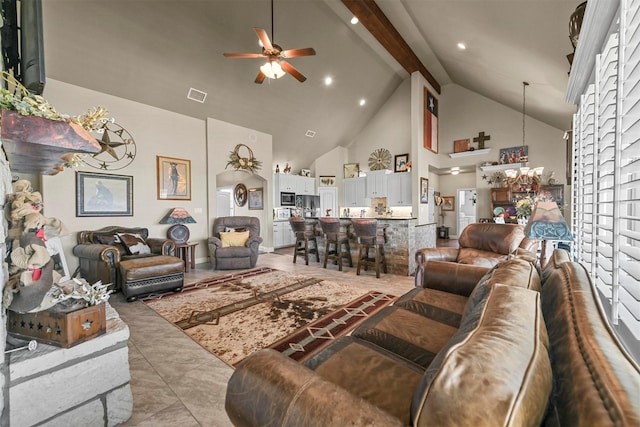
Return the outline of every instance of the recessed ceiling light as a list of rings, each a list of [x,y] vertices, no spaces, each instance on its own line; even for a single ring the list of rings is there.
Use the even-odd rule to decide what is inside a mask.
[[[360,106],[364,106],[366,104],[366,100],[364,99],[360,99],[359,104]]]
[[[326,77],[325,77],[324,81],[325,85],[329,86],[330,85],[332,84],[332,77],[328,76]]]
[[[453,175],[457,175],[461,172],[458,170],[452,170],[451,173]]]
[[[465,43],[461,42],[458,42],[457,45],[458,49],[462,50],[466,50],[466,46]]]
[[[359,22],[358,18],[354,16],[355,17],[352,17],[351,21],[350,19],[351,24],[355,25],[356,24]]]

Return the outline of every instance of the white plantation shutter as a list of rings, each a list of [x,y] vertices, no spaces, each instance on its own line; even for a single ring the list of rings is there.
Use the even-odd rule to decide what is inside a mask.
[[[573,250],[574,258],[585,265],[589,270],[606,314],[620,340],[630,351],[636,360],[640,362],[640,0],[622,0],[612,33],[608,36],[594,64],[593,84],[589,85],[581,97],[577,112],[574,116],[573,179],[573,230],[576,241]]]
[[[612,315],[617,317],[621,324],[621,332],[625,341],[635,340],[636,346],[640,341],[640,1],[636,0],[632,1],[624,0],[621,10],[621,25],[620,36],[621,40],[619,88],[620,106],[620,139],[616,156],[616,202],[617,236],[613,247],[617,254],[615,266],[616,270],[617,301],[614,301]]]

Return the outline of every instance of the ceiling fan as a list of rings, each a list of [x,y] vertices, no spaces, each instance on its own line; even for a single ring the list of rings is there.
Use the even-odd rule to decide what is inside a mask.
[[[272,43],[273,37],[273,0],[271,0],[271,28],[272,32],[270,40],[265,30],[261,28],[253,27],[263,47],[261,53],[223,53],[224,56],[230,58],[266,58],[267,62],[262,65],[254,83],[261,84],[267,77],[274,79],[282,77],[285,73],[289,73],[300,82],[304,82],[307,78],[302,74],[293,66],[284,59],[305,56],[311,56],[316,54],[315,50],[311,48],[292,49],[284,50],[279,45]]]

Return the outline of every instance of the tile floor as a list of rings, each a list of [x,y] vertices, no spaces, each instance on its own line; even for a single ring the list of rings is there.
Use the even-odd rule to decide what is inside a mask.
[[[133,402],[133,416],[124,426],[216,426],[231,426],[230,422],[223,407],[227,382],[234,370],[202,348],[181,331],[140,302],[126,303],[120,293],[111,297],[111,304],[130,327],[129,356]],[[259,255],[258,265],[308,275],[319,278],[328,278],[368,290],[376,290],[397,295],[403,294],[414,286],[413,277],[382,274],[380,279],[375,279],[375,272],[369,271],[357,276],[354,268],[345,267],[343,272],[339,272],[336,265],[330,265],[325,270],[320,263],[311,262],[306,267],[303,260],[292,264],[291,247],[274,253]],[[185,283],[190,283],[210,277],[229,273],[224,271],[211,271],[208,264],[202,264],[186,274]]]

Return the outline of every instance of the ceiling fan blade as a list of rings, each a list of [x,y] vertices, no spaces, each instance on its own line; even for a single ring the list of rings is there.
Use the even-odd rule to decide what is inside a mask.
[[[255,80],[255,83],[260,84],[265,80],[266,76],[265,74],[260,71],[257,76]]]
[[[223,56],[230,58],[260,58],[264,56],[263,54],[259,53],[223,53]]]
[[[311,56],[316,54],[315,50],[312,48],[303,48],[301,49],[294,49],[286,50],[282,51],[282,56],[289,58],[305,56]]]
[[[281,59],[280,64],[283,70],[284,70],[290,74],[300,82],[304,82],[306,79],[306,77],[300,73],[297,69],[287,62],[282,60]]]
[[[272,50],[274,49],[272,44],[265,30],[261,28],[254,27],[254,29],[263,46],[266,50]]]

